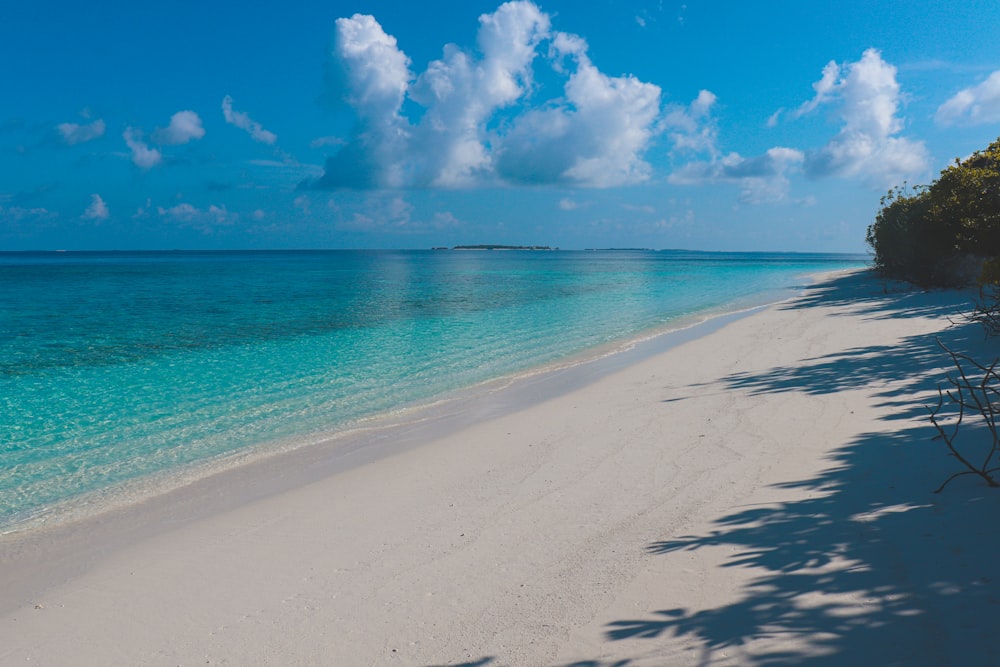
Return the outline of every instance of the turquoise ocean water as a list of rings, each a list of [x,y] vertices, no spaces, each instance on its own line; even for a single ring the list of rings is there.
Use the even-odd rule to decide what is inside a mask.
[[[864,256],[662,251],[252,251],[230,252],[0,253],[0,530],[129,483],[276,443],[347,428],[361,420],[437,399],[462,388],[535,369],[713,314],[784,298],[812,272],[865,266]]]

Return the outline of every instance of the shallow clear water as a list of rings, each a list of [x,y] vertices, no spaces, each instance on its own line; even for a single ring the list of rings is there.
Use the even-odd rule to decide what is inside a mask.
[[[281,439],[330,430],[488,380],[520,372],[697,316],[779,298],[807,273],[865,265],[859,256],[618,251],[575,252],[423,251],[278,251],[268,252],[0,253],[0,527],[82,494]]]

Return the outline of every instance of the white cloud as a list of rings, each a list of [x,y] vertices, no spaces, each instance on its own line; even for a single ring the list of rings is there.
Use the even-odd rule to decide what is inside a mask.
[[[350,218],[341,221],[338,225],[340,229],[351,231],[361,231],[365,232],[391,230],[399,232],[418,231],[424,231],[418,227],[413,226],[411,218],[414,208],[405,198],[396,195],[386,196],[376,194],[366,195],[362,204],[353,213]]]
[[[206,213],[218,223],[227,225],[231,224],[238,219],[238,215],[228,212],[225,206],[210,205],[206,211]]]
[[[188,203],[182,203],[167,209],[159,206],[158,210],[159,215],[181,221],[190,221],[201,212],[195,207]]]
[[[423,156],[421,180],[432,185],[449,186],[469,185],[490,174],[492,159],[486,146],[485,125],[497,110],[509,106],[523,96],[530,87],[533,73],[531,67],[538,45],[549,31],[549,18],[530,2],[504,3],[494,14],[481,15],[477,41],[483,57],[479,60],[453,45],[446,46],[443,59],[432,62],[410,89],[411,98],[428,109],[416,133],[414,144],[417,154]]]
[[[350,17],[336,20],[331,63],[341,85],[340,98],[357,113],[359,122],[353,136],[335,156],[327,160],[326,171],[318,183],[329,186],[367,187],[402,185],[404,180],[402,160],[409,131],[406,123],[398,114],[412,75],[409,70],[409,58],[399,49],[395,38],[387,34],[372,16],[356,14]]]
[[[483,71],[486,100],[488,104],[501,105],[510,103],[517,99],[531,82],[532,72],[530,65],[536,56],[536,49],[541,40],[547,36],[550,28],[550,18],[531,2],[509,2],[500,6],[494,13],[480,16],[480,28],[477,38],[478,45],[484,57],[480,65]]]
[[[198,140],[204,137],[205,133],[200,117],[194,111],[185,110],[174,113],[167,128],[158,129],[152,133],[151,137],[154,142],[163,145],[178,145],[187,143],[193,140]]]
[[[92,194],[90,203],[82,215],[82,219],[93,220],[106,220],[109,216],[109,210],[103,199],[97,194]]]
[[[162,160],[162,155],[160,151],[149,147],[142,139],[142,132],[131,127],[127,127],[123,133],[123,137],[131,152],[131,158],[133,163],[137,166],[143,169],[149,169],[159,164]]]
[[[235,111],[232,106],[233,101],[231,96],[227,95],[223,99],[221,107],[226,122],[235,126],[247,132],[254,141],[270,145],[276,143],[277,137],[274,133],[267,130],[258,122],[251,119],[247,113],[239,111]]]
[[[840,66],[834,61],[830,61],[823,69],[821,79],[813,84],[812,86],[816,93],[813,99],[802,104],[793,114],[797,117],[813,112],[820,104],[827,102],[837,85],[837,81],[841,71]]]
[[[372,16],[357,15],[336,21],[332,62],[341,89],[338,96],[353,108],[359,121],[348,143],[327,161],[325,173],[313,186],[321,188],[468,186],[504,180],[523,183],[564,183],[598,187],[643,181],[652,170],[641,157],[655,135],[660,111],[660,88],[629,76],[608,77],[588,60],[586,42],[577,36],[550,32],[550,17],[528,0],[503,3],[495,12],[480,16],[476,55],[452,44],[415,79],[409,70],[410,60]],[[560,98],[535,101],[527,95],[535,90],[533,64],[544,57],[557,73],[567,78]],[[401,112],[406,98],[423,108],[412,120]],[[500,119],[499,110],[524,105]],[[572,60],[571,74],[562,67],[566,59]],[[540,48],[547,39],[551,45],[547,53]]]
[[[576,210],[580,208],[580,204],[574,200],[567,198],[563,198],[558,202],[558,206],[561,210],[568,211],[572,211]]]
[[[569,39],[556,39],[553,44],[557,56],[570,55],[576,63],[576,69],[565,84],[565,99],[543,108],[527,112],[518,119],[509,133],[499,141],[496,166],[499,174],[507,180],[525,183],[563,183],[591,187],[609,187],[647,180],[653,169],[641,158],[656,133],[656,124],[660,114],[660,88],[630,76],[610,77],[599,71],[585,54],[586,44],[578,37],[566,35]]]
[[[947,126],[954,125],[977,125],[1000,122],[1000,70],[994,72],[984,81],[978,85],[961,90],[939,107],[935,115],[935,121],[939,124]]]
[[[304,213],[309,214],[311,211],[311,200],[309,196],[303,194],[293,198],[293,206]]]
[[[104,135],[106,128],[105,122],[100,118],[90,123],[82,125],[74,123],[62,123],[57,126],[57,130],[60,134],[64,142],[69,145],[74,145],[91,141]]]
[[[711,161],[690,162],[670,175],[669,182],[679,185],[698,185],[708,183],[728,182],[737,184],[741,190],[741,198],[744,203],[757,204],[780,202],[786,199],[789,187],[788,173],[799,168],[806,156],[800,151],[783,147],[773,147],[761,156],[746,158],[735,152]]]
[[[798,109],[797,115],[808,114],[823,104],[834,104],[842,126],[838,134],[822,148],[806,155],[806,173],[817,177],[831,175],[863,178],[873,185],[881,187],[894,184],[906,178],[918,176],[929,167],[928,153],[923,142],[897,136],[904,126],[898,114],[901,101],[900,87],[896,79],[896,68],[884,61],[876,49],[867,49],[859,61],[842,65],[831,62],[824,68],[822,79],[814,85],[816,96]]]
[[[712,113],[717,101],[717,96],[707,90],[701,90],[696,98],[687,107],[673,106],[665,115],[662,122],[673,144],[673,152],[706,152],[715,157],[718,153],[716,145],[717,137],[717,128]]]
[[[149,217],[149,212],[152,206],[152,202],[151,198],[147,198],[144,205],[137,208],[135,213],[132,216],[133,219],[141,219]]]
[[[0,206],[0,214],[4,219],[18,222],[26,220],[33,221],[50,220],[58,217],[58,213],[42,207],[29,208],[16,206],[10,207]]]
[[[363,117],[377,117],[395,114],[403,100],[411,75],[409,71],[409,58],[398,48],[396,38],[385,33],[380,24],[370,15],[355,14],[350,18],[339,18],[335,23],[336,27],[334,53],[343,65],[348,79],[345,100]]]
[[[663,123],[673,143],[672,154],[695,153],[706,155],[708,159],[692,161],[673,171],[667,181],[675,185],[698,185],[722,183],[736,184],[741,190],[741,201],[750,204],[760,204],[786,201],[790,185],[788,175],[800,169],[806,156],[799,150],[783,147],[773,147],[757,157],[745,157],[735,152],[722,154],[717,145],[717,124],[712,113],[718,100],[710,91],[702,90],[694,101],[686,107],[675,107],[666,114]],[[776,123],[778,113],[771,117]]]
[[[240,218],[237,214],[229,212],[224,205],[210,205],[205,209],[200,209],[189,203],[184,202],[169,208],[158,207],[157,212],[162,217],[180,223],[185,226],[193,227],[207,233],[218,227],[231,225]]]
[[[440,231],[460,228],[465,225],[462,221],[449,211],[436,212],[433,217],[428,226],[434,230]]]

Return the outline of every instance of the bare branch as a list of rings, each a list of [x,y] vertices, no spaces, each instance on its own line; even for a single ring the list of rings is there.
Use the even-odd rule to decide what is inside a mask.
[[[938,344],[950,357],[957,371],[957,375],[947,374],[945,379],[953,387],[946,391],[938,387],[939,401],[933,409],[929,408],[931,422],[939,434],[934,438],[943,440],[951,453],[966,469],[950,476],[934,493],[939,493],[954,479],[963,475],[972,474],[979,476],[991,487],[1000,487],[995,475],[1000,469],[991,465],[1000,454],[1000,436],[997,425],[997,417],[1000,412],[1000,401],[994,400],[1000,396],[1000,375],[997,371],[1000,358],[985,366],[966,355],[952,351],[938,339]],[[977,466],[965,455],[956,442],[967,412],[979,416],[989,435],[990,443],[982,463]],[[942,423],[946,397],[957,413],[953,427],[949,429]]]

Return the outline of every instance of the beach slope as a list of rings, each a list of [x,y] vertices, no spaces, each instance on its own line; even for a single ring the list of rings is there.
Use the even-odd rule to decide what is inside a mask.
[[[246,501],[219,500],[203,482],[196,512],[172,494],[78,526],[0,536],[0,664],[149,665],[234,664],[613,666],[799,664],[995,665],[995,621],[1000,615],[1000,493],[969,476],[958,479],[939,495],[932,492],[956,468],[925,416],[949,363],[936,339],[965,350],[983,346],[981,330],[954,318],[968,303],[968,294],[898,290],[862,272],[827,276],[795,299],[777,304],[584,384],[512,410],[492,412],[337,470],[256,494],[238,490],[256,485],[255,473],[230,473],[225,487]],[[525,388],[517,383],[492,398],[501,403]]]

